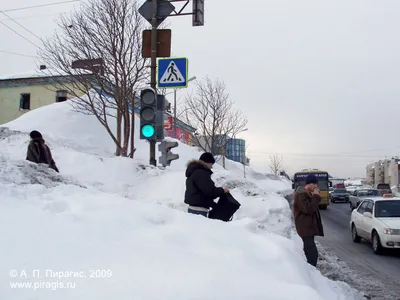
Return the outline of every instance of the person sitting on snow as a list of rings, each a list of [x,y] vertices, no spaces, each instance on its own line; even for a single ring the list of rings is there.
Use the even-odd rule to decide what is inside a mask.
[[[46,145],[41,133],[35,130],[30,133],[31,140],[28,146],[26,160],[39,164],[47,164],[51,168],[57,172],[59,171],[54,160],[53,160],[51,152],[48,146]]]
[[[226,193],[230,193],[228,189],[220,187],[216,187],[211,177],[213,173],[211,170],[215,161],[214,156],[210,153],[207,152],[202,154],[198,160],[189,161],[186,171],[186,189],[184,203],[189,204],[188,213],[201,215],[207,217],[210,208],[215,207],[214,199],[220,197]]]

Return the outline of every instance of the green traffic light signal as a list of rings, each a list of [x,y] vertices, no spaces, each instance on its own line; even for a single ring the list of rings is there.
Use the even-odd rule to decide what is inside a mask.
[[[146,138],[149,138],[153,136],[155,132],[155,130],[154,126],[147,124],[145,125],[141,128],[142,135]]]

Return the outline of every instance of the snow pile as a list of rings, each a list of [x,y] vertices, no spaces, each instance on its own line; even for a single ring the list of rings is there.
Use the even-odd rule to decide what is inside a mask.
[[[351,179],[347,180],[343,183],[347,186],[362,186],[363,184],[363,180],[361,179]]]
[[[201,154],[191,147],[181,144],[172,152],[179,153],[180,159],[164,170],[148,166],[148,144],[136,138],[136,160],[113,157],[114,147],[108,135],[94,117],[74,113],[65,101],[37,109],[4,126],[0,131],[0,234],[2,241],[0,264],[0,280],[3,284],[0,293],[1,300],[26,299],[120,299],[295,299],[359,299],[356,293],[347,286],[329,280],[307,264],[297,238],[289,239],[291,226],[289,205],[280,194],[290,189],[290,182],[265,178],[248,167],[245,180],[242,165],[227,161],[227,171],[216,165],[213,178],[218,184],[230,188],[232,193],[242,204],[233,222],[227,223],[187,214],[183,198],[185,177],[184,170],[188,160],[197,158]],[[43,133],[61,173],[25,161],[28,132],[35,129]]]

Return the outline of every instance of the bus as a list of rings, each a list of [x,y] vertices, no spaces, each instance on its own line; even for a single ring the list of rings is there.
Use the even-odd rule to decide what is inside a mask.
[[[330,202],[329,199],[329,187],[332,187],[332,183],[329,179],[329,177],[328,172],[324,171],[316,170],[306,170],[308,171],[303,171],[295,173],[294,176],[292,188],[295,190],[300,187],[304,187],[305,185],[305,180],[307,176],[311,174],[315,175],[318,179],[318,187],[320,191],[320,195],[322,199],[320,204],[320,208],[322,209],[326,209]]]

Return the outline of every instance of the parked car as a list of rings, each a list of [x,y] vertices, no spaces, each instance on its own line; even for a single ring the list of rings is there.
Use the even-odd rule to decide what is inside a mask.
[[[360,187],[354,186],[347,186],[346,189],[350,194],[353,194],[355,190],[356,190]]]
[[[352,210],[358,207],[359,205],[365,197],[378,197],[382,195],[378,189],[359,189],[354,191],[353,195],[350,195],[350,209]]]
[[[387,194],[391,194],[392,192],[391,188],[389,184],[381,183],[379,184],[377,184],[376,189],[380,190],[381,194],[382,195]]]
[[[351,215],[350,226],[352,234],[352,242],[359,243],[362,238],[372,242],[372,248],[375,254],[380,254],[384,248],[400,249],[400,197],[395,198],[389,193],[389,197],[386,193],[383,197],[379,197],[365,198],[361,203],[357,209],[353,210]]]
[[[335,203],[338,201],[349,202],[349,197],[350,195],[347,190],[342,188],[337,188],[339,189],[334,189],[334,190],[331,195],[331,202]]]

